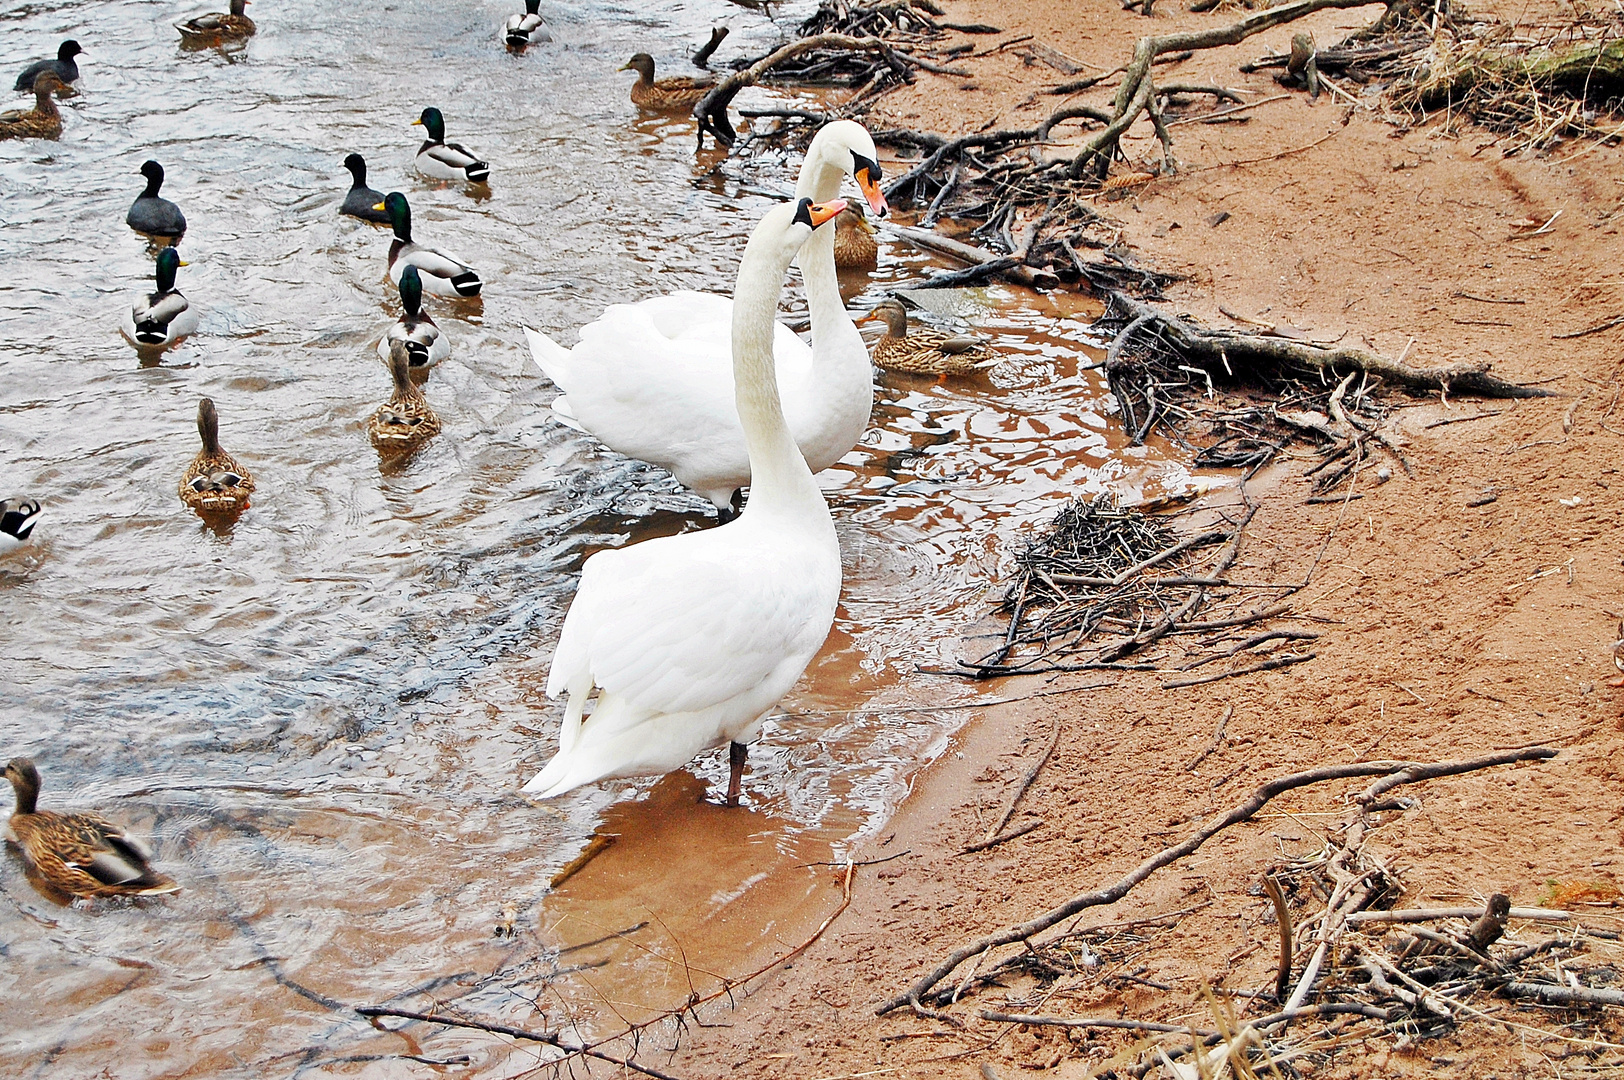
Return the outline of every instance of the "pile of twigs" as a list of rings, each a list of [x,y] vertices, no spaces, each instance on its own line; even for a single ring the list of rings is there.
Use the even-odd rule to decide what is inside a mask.
[[[830,32],[921,43],[939,40],[947,35],[947,30],[936,21],[944,16],[946,11],[931,0],[882,0],[867,4],[855,4],[842,0],[821,0],[819,6],[798,28],[799,36],[806,36]]]
[[[972,1020],[1102,1035],[1126,1032],[1136,1041],[1094,1066],[1091,1076],[1141,1078],[1172,1062],[1193,1063],[1188,1075],[1219,1076],[1227,1059],[1237,1077],[1278,1074],[1289,1063],[1324,1065],[1339,1045],[1373,1037],[1403,1047],[1483,1021],[1511,1025],[1527,1038],[1562,1042],[1601,1069],[1619,1069],[1620,1014],[1600,1010],[1624,1005],[1620,934],[1584,926],[1567,911],[1513,908],[1501,893],[1479,908],[1393,908],[1404,891],[1398,875],[1365,847],[1388,813],[1415,805],[1390,793],[1401,785],[1556,757],[1553,749],[1533,747],[1437,764],[1364,762],[1322,767],[1272,780],[1227,813],[1208,820],[1181,844],[1161,850],[1119,881],[1083,892],[1045,912],[957,947],[911,987],[880,1005],[880,1013],[901,1009],[966,1028]],[[1115,903],[1155,872],[1191,855],[1217,833],[1251,819],[1277,796],[1315,784],[1359,776],[1375,779],[1349,799],[1351,809],[1317,852],[1266,872],[1262,882],[1278,931],[1279,963],[1265,987],[1200,992],[1215,1023],[1196,1027],[1186,1015],[1157,1020],[1124,1017],[1114,1008],[1099,1017],[1029,1013],[1073,997],[1097,1002],[1101,988],[1177,989],[1139,977],[1161,938],[1211,901],[1158,916],[1081,929],[1074,920],[1087,909]],[[1559,1031],[1548,1027],[1549,1013],[1508,1014],[1506,1002],[1566,1009]],[[982,1005],[971,1013],[940,1012],[978,996]],[[1187,1003],[1166,998],[1155,1012],[1186,1012]],[[1528,926],[1560,925],[1559,934],[1529,933]],[[990,1008],[986,995],[1002,990],[1001,1008]]]
[[[1168,323],[1153,310],[1114,291],[1102,324],[1116,333],[1105,364],[1106,377],[1124,413],[1124,425],[1136,446],[1161,424],[1174,439],[1203,439],[1206,445],[1193,447],[1197,467],[1236,467],[1257,470],[1294,442],[1307,439],[1318,447],[1318,460],[1305,474],[1314,477],[1316,491],[1325,492],[1353,476],[1379,449],[1409,473],[1412,469],[1395,439],[1379,429],[1386,415],[1372,393],[1386,381],[1372,363],[1349,362],[1345,375],[1331,362],[1304,370],[1297,357],[1318,347],[1281,338],[1276,345],[1279,355],[1253,363],[1242,348],[1223,349],[1224,334],[1208,334],[1219,342],[1218,364],[1195,355],[1167,332]],[[1267,393],[1267,405],[1232,395],[1238,385]],[[1257,340],[1257,335],[1230,335],[1231,344]]]
[[[1225,526],[1179,538],[1167,521],[1103,498],[1074,502],[1018,557],[1016,574],[1001,604],[1010,624],[999,646],[975,661],[960,661],[962,673],[981,679],[1007,675],[1106,669],[1167,670],[1150,663],[1126,663],[1122,660],[1165,638],[1184,635],[1192,644],[1177,671],[1188,671],[1244,654],[1267,657],[1256,664],[1171,679],[1162,686],[1172,689],[1312,660],[1314,653],[1273,651],[1285,643],[1314,640],[1318,635],[1306,630],[1276,629],[1233,640],[1236,630],[1285,613],[1282,599],[1302,586],[1295,583],[1236,583],[1224,576],[1236,559],[1252,509]]]

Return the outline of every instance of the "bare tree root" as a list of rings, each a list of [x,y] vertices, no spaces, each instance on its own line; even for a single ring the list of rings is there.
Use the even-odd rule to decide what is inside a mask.
[[[1203,368],[1212,378],[1233,378],[1236,369],[1294,370],[1340,377],[1342,372],[1357,370],[1382,379],[1388,384],[1419,392],[1470,394],[1502,398],[1528,398],[1551,396],[1551,391],[1508,382],[1488,374],[1491,365],[1487,360],[1435,368],[1419,368],[1360,349],[1345,347],[1326,347],[1280,338],[1202,328],[1117,291],[1108,296],[1139,324],[1134,329],[1161,336],[1186,362]]]
[[[1157,871],[1194,853],[1210,838],[1228,827],[1250,820],[1277,795],[1317,783],[1357,777],[1383,777],[1383,782],[1364,793],[1430,778],[1453,775],[1518,762],[1547,760],[1559,754],[1554,748],[1534,747],[1499,752],[1474,759],[1430,764],[1413,762],[1363,762],[1326,766],[1284,776],[1264,784],[1246,800],[1204,826],[1180,844],[1153,855],[1116,883],[1076,896],[1023,923],[1010,926],[956,948],[944,960],[905,991],[875,1007],[878,1016],[900,1008],[919,1007],[923,998],[952,974],[961,964],[998,946],[1025,941],[1086,909],[1115,903]]]
[[[888,42],[874,37],[857,37],[835,33],[824,33],[801,38],[789,43],[723,79],[693,107],[692,114],[698,123],[697,139],[701,148],[707,131],[723,146],[731,146],[736,138],[736,131],[727,116],[727,107],[738,93],[746,87],[755,85],[774,68],[814,51],[829,50],[878,54],[887,70],[878,72],[874,79],[890,78],[898,82],[913,82],[911,66],[961,76],[969,73],[934,64],[900,51]]]

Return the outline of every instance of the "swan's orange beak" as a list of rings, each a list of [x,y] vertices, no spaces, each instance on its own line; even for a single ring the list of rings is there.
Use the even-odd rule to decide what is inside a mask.
[[[830,220],[846,209],[847,204],[844,199],[836,199],[820,204],[812,204],[806,208],[814,229]]]
[[[868,167],[860,167],[854,177],[870,208],[877,217],[885,217],[888,212],[888,205],[884,195],[879,188],[876,180]]]

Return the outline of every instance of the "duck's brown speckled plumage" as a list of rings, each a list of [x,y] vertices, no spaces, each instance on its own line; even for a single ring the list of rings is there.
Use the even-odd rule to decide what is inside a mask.
[[[198,427],[203,447],[186,469],[179,484],[179,495],[188,507],[202,514],[234,514],[248,508],[250,497],[254,489],[254,480],[250,473],[221,448],[218,438],[218,419],[212,399],[204,398],[199,403]]]
[[[906,310],[898,300],[887,300],[877,305],[866,319],[883,319],[887,324],[887,332],[874,346],[871,353],[874,363],[884,369],[931,375],[970,375],[1001,362],[1001,358],[981,339],[965,334],[950,334],[924,327],[910,329]]]
[[[404,343],[397,340],[390,343],[390,366],[395,389],[390,399],[369,418],[367,427],[372,444],[382,454],[402,454],[414,451],[439,433],[442,425],[421,391],[411,379],[409,353]]]
[[[232,0],[229,13],[209,13],[175,24],[186,44],[217,44],[244,39],[255,34],[256,25],[245,13],[244,9],[249,0]]]
[[[834,260],[837,267],[846,268],[874,268],[877,264],[878,246],[873,225],[867,220],[860,203],[854,201],[835,219]]]
[[[150,867],[151,853],[121,827],[93,812],[65,814],[36,809],[41,779],[31,760],[19,757],[9,762],[3,773],[13,786],[18,805],[9,820],[10,832],[28,865],[48,887],[70,896],[80,897],[156,895],[177,892],[180,887],[171,879]]]
[[[52,95],[64,86],[53,72],[45,71],[36,76],[33,87],[36,97],[36,104],[32,110],[9,110],[0,114],[0,138],[29,138],[58,139],[63,131],[63,120]]]
[[[640,77],[630,90],[631,100],[639,107],[656,110],[690,109],[715,86],[715,76],[696,78],[673,76],[655,81],[655,62],[648,53],[637,53],[620,70],[637,70]]]

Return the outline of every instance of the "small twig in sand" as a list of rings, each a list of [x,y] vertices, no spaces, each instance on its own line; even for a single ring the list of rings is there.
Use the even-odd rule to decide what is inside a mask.
[[[1050,759],[1059,742],[1061,731],[1061,725],[1057,714],[1053,726],[1053,732],[1047,747],[1035,763],[1029,768],[1016,788],[1003,813],[997,821],[987,832],[983,842],[993,840],[1007,824],[1022,798],[1035,780],[1038,774]]]
[[[1273,905],[1279,926],[1280,940],[1280,954],[1277,968],[1276,999],[1284,1003],[1290,981],[1292,950],[1292,923],[1286,901],[1277,881],[1271,875],[1265,874],[1263,880],[1264,887]]]
[[[1163,690],[1184,688],[1222,680],[1227,678],[1269,671],[1313,660],[1318,656],[1314,652],[1304,654],[1283,654],[1245,668],[1186,679],[1174,680],[1160,685]]]
[[[1224,742],[1226,727],[1234,712],[1234,707],[1232,703],[1226,705],[1225,709],[1218,723],[1212,740],[1208,746],[1200,752],[1189,762],[1185,766],[1185,771],[1193,771],[1209,756],[1219,750]]]

